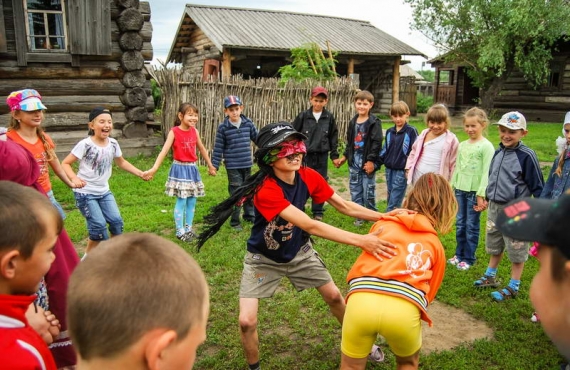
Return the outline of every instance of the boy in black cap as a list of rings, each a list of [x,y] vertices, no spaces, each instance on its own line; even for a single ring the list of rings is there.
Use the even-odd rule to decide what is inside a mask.
[[[533,279],[530,289],[530,298],[540,318],[540,322],[546,332],[563,356],[570,360],[570,242],[567,229],[570,224],[570,190],[556,200],[529,198],[518,199],[509,203],[499,214],[497,220],[497,228],[506,236],[526,241],[534,241],[538,243],[538,258],[540,262],[540,270]]]
[[[243,114],[243,105],[241,100],[238,96],[230,95],[224,98],[224,112],[226,116],[223,122],[219,124],[215,139],[215,143],[212,156],[212,163],[217,172],[223,159],[226,168],[228,180],[228,190],[230,195],[237,190],[251,174],[251,167],[253,166],[252,155],[251,142],[254,142],[257,135],[257,129],[251,120]],[[238,231],[242,230],[240,219],[241,207],[235,207],[230,222],[230,226]],[[254,215],[253,206],[250,201],[243,204],[244,213],[243,217],[246,222],[254,222]]]
[[[382,214],[341,198],[315,170],[301,165],[303,157],[306,153],[305,136],[294,129],[288,122],[270,123],[260,130],[256,140],[258,148],[254,155],[259,171],[250,177],[231,197],[214,207],[204,219],[207,228],[198,236],[198,249],[216,233],[232,212],[233,207],[253,198],[256,218],[248,241],[240,290],[240,312],[239,319],[241,340],[250,369],[259,369],[259,348],[257,328],[259,299],[272,297],[283,277],[287,277],[298,291],[316,287],[333,314],[341,324],[345,309],[344,299],[312,245],[308,235],[319,236],[336,242],[360,247],[380,260],[394,256],[394,245],[378,238],[377,234],[362,235],[349,232],[310,218],[303,210],[309,197],[316,203],[328,202],[340,212],[351,217],[375,221],[381,218]],[[375,346],[372,354],[377,361],[384,357]]]
[[[315,170],[326,179],[328,179],[328,161],[329,157],[337,165],[339,154],[337,149],[338,145],[338,130],[334,115],[325,108],[328,101],[328,90],[321,86],[318,86],[312,89],[310,101],[311,107],[307,110],[300,113],[295,119],[293,123],[293,128],[308,137],[306,144],[307,148],[307,152],[304,159],[307,166]],[[313,202],[311,207],[313,217],[317,220],[322,221],[324,210],[323,203],[318,204]]]

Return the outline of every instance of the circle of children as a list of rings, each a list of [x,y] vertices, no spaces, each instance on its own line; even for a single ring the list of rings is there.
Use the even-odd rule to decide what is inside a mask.
[[[176,121],[151,169],[143,172],[123,158],[118,141],[110,137],[113,126],[111,111],[98,107],[89,112],[89,133],[60,164],[54,152],[55,144],[41,126],[45,108],[39,93],[31,88],[14,92],[7,98],[12,120],[0,144],[0,358],[3,368],[78,368],[169,369],[192,368],[198,346],[205,340],[210,298],[205,278],[198,264],[176,244],[153,234],[123,233],[123,221],[109,185],[112,164],[145,180],[151,180],[172,148],[174,158],[166,184],[166,195],[177,197],[173,215],[177,239],[196,242],[199,250],[228,219],[236,231],[242,230],[240,218],[252,224],[245,255],[239,297],[239,331],[249,369],[259,369],[258,300],[271,297],[285,275],[297,290],[316,288],[342,327],[341,369],[364,369],[367,361],[383,361],[385,355],[375,341],[380,334],[394,354],[398,369],[417,369],[422,341],[420,320],[431,323],[427,309],[441,285],[446,264],[466,271],[475,265],[481,212],[487,210],[486,252],[491,256],[485,271],[473,286],[492,288],[491,298],[499,303],[517,296],[529,247],[542,264],[529,290],[536,311],[532,318],[540,323],[563,355],[570,359],[570,250],[563,227],[570,223],[570,195],[565,193],[570,186],[570,112],[566,115],[558,143],[559,153],[545,185],[536,154],[520,141],[527,133],[525,116],[517,112],[507,113],[496,123],[500,140],[497,150],[482,134],[489,122],[484,111],[474,107],[464,113],[463,126],[469,138],[461,143],[449,129],[449,112],[441,103],[430,107],[426,117],[427,128],[420,133],[407,123],[410,112],[405,102],[394,103],[389,113],[395,125],[383,132],[380,120],[370,113],[375,98],[367,90],[355,94],[356,116],[349,122],[344,153],[338,153],[338,131],[334,116],[325,108],[329,97],[326,88],[316,86],[310,96],[311,107],[289,122],[268,123],[259,130],[243,113],[243,104],[236,95],[223,99],[226,118],[218,127],[211,161],[196,128],[200,112],[190,103],[181,104]],[[74,192],[77,207],[85,219],[88,232],[87,256],[81,263],[63,225],[65,214],[53,196],[48,167]],[[309,234],[363,249],[347,275],[348,293],[344,298],[312,245]],[[223,162],[227,170],[229,197],[211,209],[199,234],[192,227],[197,198],[206,195],[198,169],[196,148],[207,164],[209,174],[214,176]],[[336,168],[347,162],[351,201],[345,201],[326,183],[329,158]],[[369,234],[353,233],[323,222],[325,202],[353,220],[356,227],[372,221]],[[376,175],[384,164],[388,194],[386,214],[376,210]],[[447,259],[437,233],[450,233],[455,222],[457,247],[454,256]],[[495,275],[505,251],[511,263],[511,281],[502,287]],[[311,216],[304,212],[308,199],[312,199]],[[257,146],[252,159],[251,141]],[[251,174],[254,162],[259,170]],[[78,161],[77,172],[71,166]]]

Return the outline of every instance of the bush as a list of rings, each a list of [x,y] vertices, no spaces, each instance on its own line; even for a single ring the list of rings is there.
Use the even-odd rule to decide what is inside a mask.
[[[429,108],[433,105],[433,96],[423,95],[425,94],[419,93],[417,95],[417,112],[420,113],[426,113]]]

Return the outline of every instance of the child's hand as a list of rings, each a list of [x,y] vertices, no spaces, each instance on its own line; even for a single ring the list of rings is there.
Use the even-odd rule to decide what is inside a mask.
[[[488,202],[483,197],[477,196],[477,205],[474,205],[473,208],[476,212],[480,212],[484,211],[487,207],[488,206]]]
[[[343,165],[346,161],[346,157],[344,156],[340,158],[339,158],[336,163],[338,164],[335,164],[336,168],[338,168]]]
[[[374,166],[373,162],[369,161],[368,161],[364,164],[363,168],[365,172],[369,175],[373,173],[374,171]]]
[[[217,171],[215,167],[213,165],[209,165],[208,168],[208,172],[210,176],[215,176],[217,175]]]
[[[153,172],[152,174],[151,170],[146,170],[148,171],[144,171],[143,174],[142,178],[146,181],[149,181],[153,179]]]
[[[83,180],[77,177],[71,180],[71,188],[83,188],[85,185],[86,187],[86,182]]]
[[[60,332],[60,324],[56,317],[49,311],[45,311],[40,307],[34,307],[34,304],[31,304],[28,308],[25,314],[29,324],[42,338],[47,345],[51,344],[56,338]]]

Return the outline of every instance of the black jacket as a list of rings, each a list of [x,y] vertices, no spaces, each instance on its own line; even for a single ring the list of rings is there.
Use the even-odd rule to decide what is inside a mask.
[[[364,155],[363,162],[372,161],[375,166],[375,170],[380,169],[381,163],[379,155],[382,147],[383,135],[381,120],[376,117],[375,115],[371,114],[367,122],[363,123],[365,125],[364,132],[366,133],[364,147]],[[358,115],[355,115],[350,122],[347,129],[347,135],[346,148],[343,155],[347,158],[348,165],[353,165],[354,155],[355,126]]]
[[[335,119],[332,113],[325,109],[324,108],[318,122],[316,121],[311,108],[302,112],[297,116],[292,125],[295,129],[308,137],[308,138],[305,142],[308,153],[323,153],[330,152],[330,159],[333,160],[339,158],[338,147],[338,130]]]

